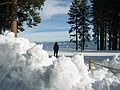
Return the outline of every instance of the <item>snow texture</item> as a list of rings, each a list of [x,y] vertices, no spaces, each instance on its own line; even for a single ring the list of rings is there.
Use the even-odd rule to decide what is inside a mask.
[[[4,35],[0,35],[0,90],[120,90],[120,72],[113,71],[105,68],[99,67],[94,66],[92,71],[88,71],[88,65],[85,65],[84,60],[84,54],[77,54],[70,58],[71,57],[65,57],[63,54],[61,57],[57,58],[56,59],[53,55],[50,59],[47,51],[43,50],[43,45],[41,44],[38,45],[35,43],[30,42],[29,40],[21,37],[17,38],[14,38],[14,34],[11,32]],[[116,56],[111,60],[105,60],[102,65],[106,65],[115,68],[120,69],[120,57]]]

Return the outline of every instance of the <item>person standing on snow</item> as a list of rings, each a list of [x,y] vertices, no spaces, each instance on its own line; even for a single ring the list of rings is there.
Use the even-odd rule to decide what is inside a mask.
[[[56,41],[53,47],[54,53],[54,55],[57,59],[58,55],[59,46],[57,42]]]

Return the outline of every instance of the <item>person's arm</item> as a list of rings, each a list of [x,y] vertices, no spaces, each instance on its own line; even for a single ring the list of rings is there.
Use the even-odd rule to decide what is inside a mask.
[[[58,51],[59,49],[59,44],[58,46]]]
[[[53,47],[53,50],[55,50],[55,44]]]

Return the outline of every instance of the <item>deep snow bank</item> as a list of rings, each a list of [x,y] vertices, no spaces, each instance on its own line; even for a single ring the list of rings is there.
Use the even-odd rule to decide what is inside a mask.
[[[109,69],[107,68],[102,67],[98,66],[97,65],[92,68],[94,69],[89,72],[89,76],[94,80],[94,84],[93,82],[92,87],[96,90],[120,90],[120,57],[116,55],[115,55],[112,60],[109,60],[109,59],[102,61],[104,62],[100,64],[114,69]],[[112,70],[115,69],[119,69],[117,70]]]
[[[14,34],[13,33],[9,33],[5,36],[0,35],[0,80],[0,88],[3,90],[75,90],[82,89],[80,90],[88,89],[92,89],[92,86],[91,81],[87,73],[87,70],[84,62],[82,54],[81,56],[77,55],[71,59],[71,58],[64,57],[64,56],[57,59],[55,57],[49,58],[47,52],[42,49],[43,45],[37,45],[34,43],[32,43],[26,39],[22,38],[14,38]]]
[[[0,90],[110,90],[110,89],[114,90],[119,90],[120,80],[119,73],[114,73],[117,75],[115,75],[107,69],[102,68],[94,67],[94,71],[88,72],[87,67],[84,62],[84,59],[83,54],[79,55],[75,55],[75,56],[71,58],[63,56],[57,59],[54,57],[48,58],[48,53],[44,50],[42,49],[44,45],[37,45],[24,38],[14,38],[14,34],[13,33],[9,33],[4,36],[0,34]],[[120,60],[116,60],[119,58],[115,59],[114,58],[112,62],[120,61]],[[109,62],[104,62],[110,65],[111,62],[107,61]],[[116,62],[119,63],[120,63],[120,62]],[[98,88],[95,87],[97,86]]]

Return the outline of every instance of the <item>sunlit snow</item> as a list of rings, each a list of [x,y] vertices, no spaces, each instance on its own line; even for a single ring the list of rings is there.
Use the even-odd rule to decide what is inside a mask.
[[[35,43],[30,42],[29,40],[21,37],[15,38],[13,33],[9,33],[5,35],[0,35],[0,90],[120,90],[120,71],[115,71],[104,68],[103,67],[93,66],[93,69],[90,71],[88,71],[88,65],[84,63],[84,54],[77,54],[72,57],[65,57],[63,54],[61,57],[57,58],[56,59],[53,55],[50,59],[47,51],[43,50],[43,46],[42,44],[38,45]],[[120,58],[119,56],[115,56],[112,60],[106,60],[101,64],[111,67],[115,68],[120,70]]]

